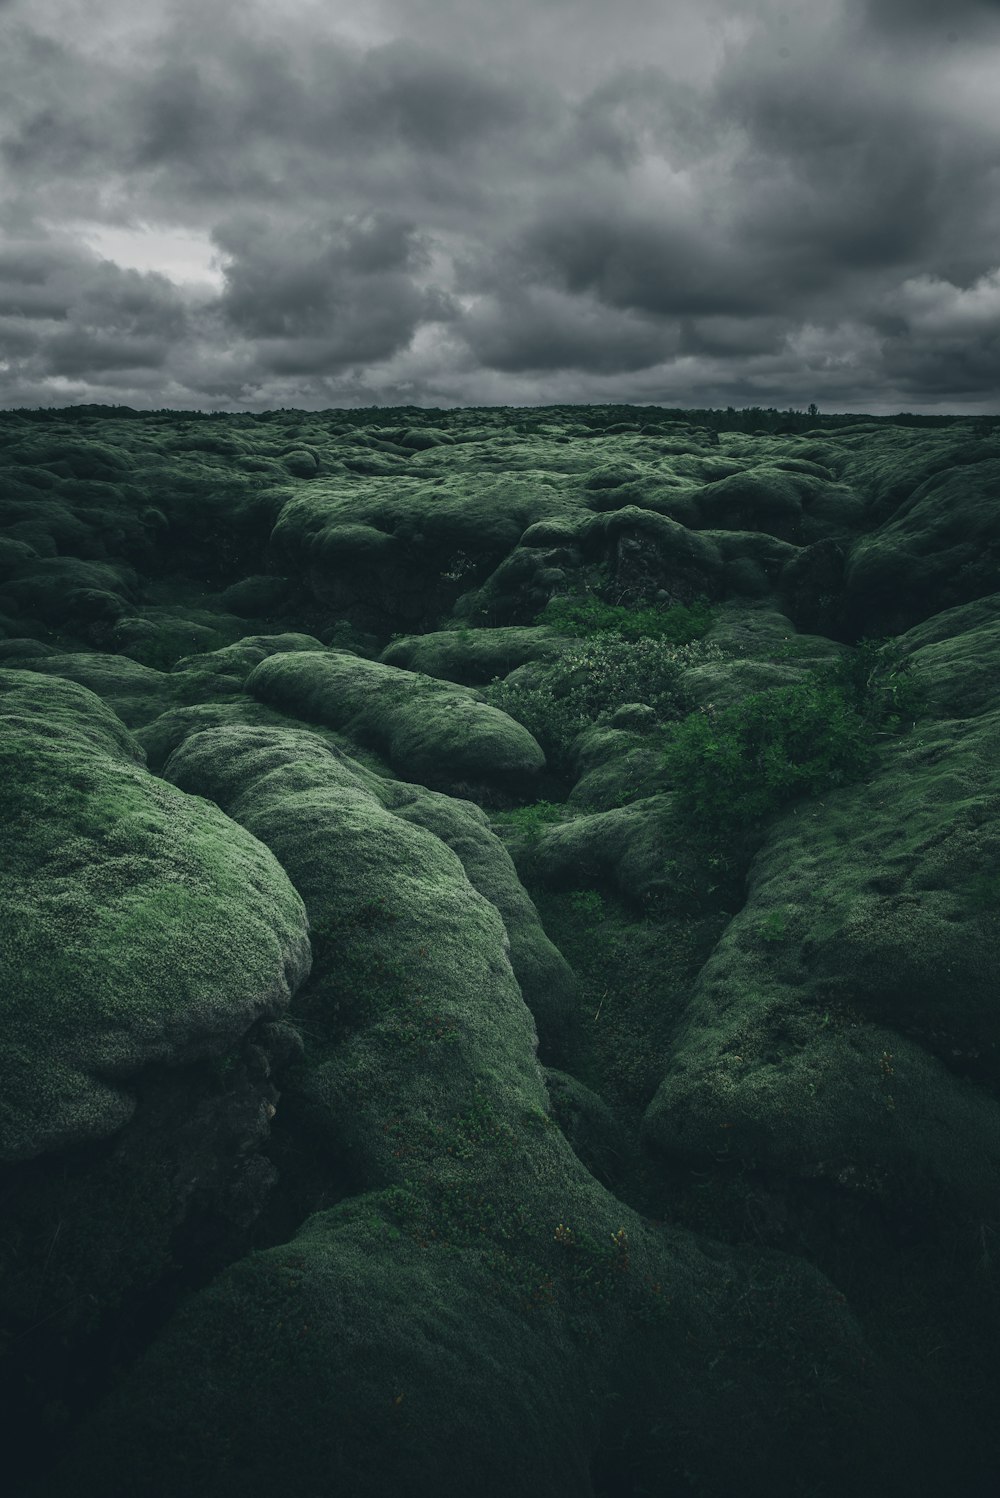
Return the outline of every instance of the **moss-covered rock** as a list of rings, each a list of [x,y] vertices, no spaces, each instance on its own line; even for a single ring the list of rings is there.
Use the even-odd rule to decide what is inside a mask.
[[[287,604],[292,590],[291,580],[284,577],[262,574],[245,578],[223,590],[221,597],[222,604],[234,613],[249,618],[266,618]]]
[[[625,704],[615,715],[610,727],[596,726],[581,733],[573,744],[573,758],[576,778],[566,805],[582,811],[603,812],[648,798],[669,787],[670,782],[663,769],[660,735],[655,732],[656,714],[644,704]]]
[[[699,978],[666,1078],[646,1117],[647,1138],[660,1149],[706,1159],[725,1125],[729,1151],[768,1170],[832,1179],[893,1202],[920,1201],[927,1207],[950,1197],[988,1216],[995,1211],[995,1181],[1000,1162],[1000,1113],[992,1092],[1000,1075],[994,972],[1000,832],[996,808],[997,716],[994,712],[964,722],[922,723],[907,738],[882,750],[880,769],[864,784],[836,791],[779,819],[752,865],[746,906],[734,920]]]
[[[408,636],[392,641],[378,657],[382,663],[420,674],[471,686],[486,685],[498,675],[505,676],[528,661],[555,659],[571,647],[565,638],[546,628],[509,627],[441,630],[417,636]]]
[[[122,1126],[134,1112],[134,1081],[145,1066],[219,1054],[264,1014],[278,1014],[310,965],[303,905],[269,851],[204,802],[194,801],[147,775],[138,744],[94,693],[69,681],[9,669],[0,674],[0,712],[3,718],[3,938],[6,1080],[0,1111],[0,1159],[20,1160],[82,1140],[104,1137]]]
[[[82,651],[70,654],[53,654],[30,651],[26,655],[14,657],[11,664],[30,666],[31,671],[77,682],[107,702],[128,727],[135,727],[148,722],[166,710],[176,699],[177,683],[168,676],[124,656]]]
[[[740,472],[706,485],[695,497],[702,528],[765,532],[789,542],[798,543],[802,536],[803,494],[819,488],[819,482],[778,470],[762,468],[751,472]]]
[[[992,711],[997,706],[1000,677],[1000,593],[993,593],[975,601],[943,611],[899,636],[897,643],[905,658],[911,661],[927,694],[925,712],[931,717],[947,719],[967,719]]]
[[[78,627],[95,619],[106,619],[112,622],[126,612],[127,604],[136,595],[137,577],[131,568],[103,562],[82,561],[74,557],[55,556],[40,558],[6,584],[10,595],[19,608],[51,623],[69,623]]]
[[[305,651],[271,656],[255,668],[245,683],[247,691],[268,704],[339,729],[385,754],[393,767],[438,788],[464,781],[526,785],[544,768],[544,754],[527,730],[503,713],[489,706],[479,692],[334,650],[324,653]]]
[[[895,509],[878,530],[859,539],[851,549],[845,573],[847,627],[855,633],[899,633],[942,611],[994,592],[1000,558],[1000,526],[995,499],[1000,473],[1000,457],[983,455],[976,461],[959,462],[940,471],[932,464],[930,473]],[[966,454],[949,454],[953,460]]]
[[[229,677],[242,687],[255,667],[270,656],[295,651],[317,651],[323,648],[321,642],[313,636],[294,632],[287,632],[282,634],[246,636],[227,646],[214,650],[183,657],[176,662],[174,669],[180,671],[195,669],[216,676]]]
[[[491,902],[502,917],[509,940],[509,957],[523,997],[536,1022],[544,1050],[550,1053],[564,1043],[575,1013],[577,983],[570,966],[542,929],[536,910],[520,882],[509,853],[491,829],[488,817],[477,805],[433,792],[418,794],[398,784],[380,791],[380,798],[397,816],[429,829],[458,855],[471,885]]]
[[[665,866],[673,847],[669,820],[671,797],[662,793],[602,812],[577,815],[570,820],[542,829],[536,845],[523,853],[526,873],[552,889],[611,887],[627,902],[639,909],[650,895],[663,889],[667,881]]]

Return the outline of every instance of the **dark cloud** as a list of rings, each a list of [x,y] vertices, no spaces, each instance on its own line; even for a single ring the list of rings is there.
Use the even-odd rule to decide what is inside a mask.
[[[501,297],[490,298],[465,319],[462,332],[474,356],[490,369],[515,372],[584,369],[601,374],[614,374],[643,369],[662,362],[677,350],[678,338],[671,328],[616,313],[611,309],[549,290],[512,291]]]
[[[722,116],[714,117],[705,107],[704,99],[691,83],[668,74],[661,65],[649,64],[619,70],[575,104],[572,123],[573,135],[583,161],[604,155],[617,168],[636,167],[645,155],[653,151],[677,170],[687,168],[711,155],[719,147],[722,130]]]
[[[685,356],[705,355],[715,358],[740,358],[764,354],[772,355],[780,353],[791,324],[791,318],[711,315],[706,317],[682,317],[677,351]]]
[[[655,218],[630,209],[625,203],[614,201],[604,205],[546,205],[544,213],[520,238],[516,250],[541,278],[548,279],[575,295],[592,295],[605,305],[663,316],[752,313],[756,310],[760,295],[749,282],[755,271],[743,275],[717,226],[697,219],[684,204]]]
[[[398,402],[438,405],[603,400],[785,405],[814,398],[822,409],[993,409],[998,399],[1000,185],[999,0],[677,0],[599,0],[339,0],[289,0],[279,11],[255,1],[3,0],[6,45],[0,52],[0,144],[6,241],[0,240],[0,401],[6,404],[120,399],[133,404],[229,406]],[[170,238],[187,233],[190,264]]]
[[[923,44],[929,39],[939,39],[946,44],[996,36],[1000,31],[1000,3],[996,0],[860,0],[859,9],[862,22],[869,36],[883,36],[900,45]]]
[[[48,240],[39,236],[32,240],[10,241],[0,247],[0,315],[38,323],[65,322],[125,336],[159,335],[169,340],[184,336],[188,314],[177,288],[166,276],[122,268],[63,237]]]
[[[44,344],[44,362],[49,374],[68,376],[101,376],[110,371],[121,372],[144,368],[159,368],[165,363],[169,346],[162,342],[146,338],[128,338],[111,336],[75,329],[71,332],[52,335]]]
[[[0,346],[7,364],[7,379],[13,387],[20,381],[33,390],[47,377],[103,381],[109,372],[162,368],[174,347],[189,335],[191,314],[176,286],[166,276],[121,268],[62,236],[45,238],[39,235],[32,239],[9,241],[0,248]]]
[[[495,83],[488,68],[455,60],[407,42],[394,42],[368,52],[352,81],[353,85],[343,103],[336,106],[331,123],[344,125],[353,135],[367,141],[389,141],[402,144],[409,154],[428,152],[449,157],[466,152],[470,145],[516,125],[523,127],[523,99],[520,92]]]
[[[215,241],[226,255],[226,287],[217,305],[225,321],[243,337],[258,340],[262,368],[275,372],[316,372],[385,359],[407,345],[428,310],[427,298],[408,273],[427,264],[429,257],[414,226],[389,213],[380,213],[365,220],[339,224],[233,221],[216,230]]]

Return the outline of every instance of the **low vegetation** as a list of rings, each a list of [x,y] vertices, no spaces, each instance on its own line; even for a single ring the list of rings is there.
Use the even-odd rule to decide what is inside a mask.
[[[702,640],[712,621],[707,605],[634,611],[590,598],[556,598],[551,601],[539,621],[580,641],[555,664],[527,679],[495,677],[486,690],[487,700],[523,724],[540,743],[556,773],[569,770],[573,740],[588,726],[609,723],[616,709],[626,703],[641,703],[653,709],[660,724],[678,720],[691,710],[693,703],[682,682],[688,667],[722,657],[722,651]]]
[[[919,709],[922,693],[893,642],[864,641],[853,654],[831,667],[813,670],[809,682],[750,694],[735,706],[717,711],[710,706],[692,712],[672,729],[664,753],[664,765],[672,778],[678,809],[701,830],[739,831],[804,795],[813,795],[862,778],[875,761],[878,737],[901,731]]]

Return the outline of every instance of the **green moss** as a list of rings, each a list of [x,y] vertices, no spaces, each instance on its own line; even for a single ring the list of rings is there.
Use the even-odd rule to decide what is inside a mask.
[[[192,628],[180,623],[173,628],[162,627],[154,634],[137,640],[127,648],[129,656],[143,665],[162,672],[170,671],[182,657],[189,656],[194,645],[200,653],[218,650],[229,643],[223,632]]]
[[[144,771],[135,741],[90,691],[70,683],[25,672],[0,673],[0,715],[4,737],[0,782],[0,881],[6,916],[0,939],[10,1061],[0,1112],[0,1154],[9,1160],[114,1131],[135,1106],[124,1082],[149,1062],[188,1059],[215,1052],[220,1042],[240,1036],[264,1011],[281,1009],[309,965],[304,908],[273,856],[207,802],[191,800]]]
[[[327,653],[303,651],[268,658],[255,668],[245,683],[245,690],[267,704],[334,727],[347,727],[364,742],[383,751],[393,765],[434,782],[450,778],[532,777],[544,767],[544,755],[528,731],[476,692],[332,649]]]

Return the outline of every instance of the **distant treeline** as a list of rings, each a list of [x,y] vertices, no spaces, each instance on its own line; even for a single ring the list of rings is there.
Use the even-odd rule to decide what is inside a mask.
[[[559,405],[544,407],[431,408],[414,406],[353,408],[333,408],[305,413],[291,407],[262,412],[213,412],[173,409],[139,410],[126,406],[87,404],[67,407],[17,408],[1,414],[34,421],[93,423],[108,419],[235,421],[248,424],[278,422],[307,414],[312,420],[327,418],[339,427],[398,425],[402,420],[411,425],[431,424],[442,429],[474,418],[530,433],[555,420],[571,421],[596,433],[652,432],[674,425],[774,435],[793,434],[867,424],[930,428],[969,422],[977,435],[990,435],[1000,424],[1000,414],[968,415],[927,415],[905,412],[882,416],[846,412],[822,414],[813,405],[806,411],[768,407],[680,409],[641,405]]]

